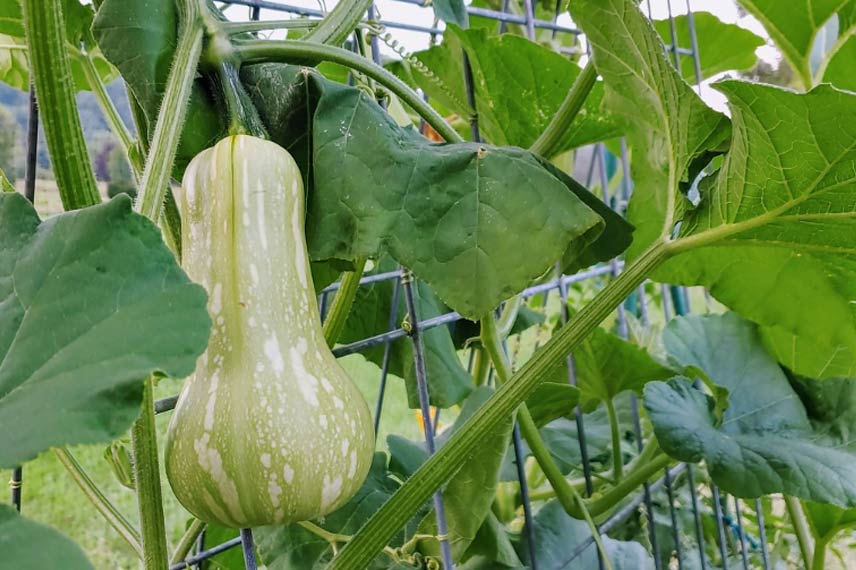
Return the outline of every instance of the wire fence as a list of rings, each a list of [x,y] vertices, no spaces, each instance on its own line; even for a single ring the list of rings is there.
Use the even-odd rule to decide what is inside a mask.
[[[698,480],[698,471],[688,463],[668,468],[629,499],[615,513],[597,526],[603,536],[636,515],[645,521],[655,568],[765,568],[771,568],[761,499],[750,504],[725,496],[715,487]],[[387,281],[394,284],[387,332],[335,347],[337,358],[379,346],[384,346],[374,417],[376,434],[384,408],[392,343],[406,337],[412,343],[422,425],[428,451],[433,454],[437,414],[432,417],[428,399],[429,378],[426,372],[421,334],[433,328],[447,326],[463,319],[456,311],[420,320],[414,300],[415,279],[409,271],[403,269],[365,275],[360,282],[361,287]],[[588,187],[599,186],[605,201],[622,214],[633,188],[627,151],[623,141],[618,155],[613,157],[603,144],[594,145],[581,154],[587,164],[576,163],[576,174]],[[469,6],[468,14],[495,20],[501,32],[510,24],[522,26],[530,40],[540,28],[557,34],[581,34],[578,29],[559,23],[559,1],[552,20],[536,19],[533,0],[523,0],[523,15],[509,12],[509,0],[504,0],[501,11]],[[616,260],[573,275],[564,275],[528,288],[521,295],[526,299],[542,293],[545,306],[549,297],[559,295],[562,322],[567,321],[569,289],[573,284],[595,283],[622,271],[623,262]],[[170,569],[201,568],[204,561],[241,545],[247,570],[257,569],[252,532],[244,528],[240,536],[204,550],[204,536],[185,560],[172,565]],[[529,567],[536,570],[538,541],[524,467],[525,451],[516,424],[512,439],[524,512],[524,531],[531,547]],[[671,0],[666,0],[672,41],[665,47],[678,69],[684,56],[693,58],[697,87],[701,92],[699,49],[689,0],[685,0],[690,46],[679,46]],[[325,15],[321,9],[265,0],[224,0],[223,7],[243,6],[249,8],[247,18],[257,20],[267,11],[298,17],[317,18]],[[645,327],[650,326],[648,287],[642,285],[630,301],[618,308],[616,323],[620,337],[629,338],[628,311]],[[35,160],[38,132],[38,113],[31,85],[25,194],[32,201],[34,196]],[[690,297],[684,288],[664,286],[660,290],[662,317],[665,321],[690,311]],[[587,496],[593,493],[593,471],[586,431],[586,416],[578,406],[574,418]],[[368,21],[377,21],[386,28],[429,35],[433,40],[444,31],[434,18],[431,25],[379,19],[374,5],[367,14]],[[438,492],[433,499],[444,568],[454,568],[446,535],[447,526],[442,495]],[[568,549],[563,568],[581,568],[580,556],[595,545],[593,535]],[[637,452],[643,449],[643,429],[638,400],[631,395],[632,426]],[[719,560],[715,565],[706,552],[705,524],[713,520]],[[23,475],[19,468],[12,473],[12,503],[20,510]],[[622,174],[616,196],[610,196],[609,162],[616,160]],[[340,285],[335,283],[320,291],[321,317]],[[464,55],[465,84],[470,105],[476,108],[469,62]],[[175,407],[176,397],[156,401],[156,413],[165,413]],[[404,293],[407,327],[399,326],[399,297]],[[391,0],[412,5],[430,10],[430,3],[424,0]],[[371,55],[376,62],[380,61],[379,41],[372,36]],[[568,358],[568,382],[576,384],[573,356]],[[472,140],[480,141],[477,113],[471,123]],[[747,517],[753,520],[749,531],[745,525]],[[598,552],[598,567],[605,566]],[[647,10],[651,16],[650,0],[646,0]],[[228,10],[229,16],[235,19],[235,10]]]

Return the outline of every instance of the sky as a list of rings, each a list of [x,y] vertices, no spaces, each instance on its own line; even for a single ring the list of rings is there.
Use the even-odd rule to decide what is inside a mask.
[[[775,65],[780,58],[778,51],[773,45],[763,27],[753,16],[740,16],[736,3],[732,0],[642,0],[642,6],[647,10],[649,2],[653,19],[664,19],[668,17],[670,9],[673,15],[686,14],[689,6],[694,12],[704,11],[712,13],[725,22],[734,23],[753,32],[767,40],[767,44],[760,47],[756,52],[759,58]],[[377,0],[376,6],[382,20],[394,21],[429,28],[433,23],[433,10],[429,7],[422,7],[415,4],[421,0]],[[428,48],[430,36],[426,33],[399,29],[389,29],[393,36],[408,53]],[[701,96],[711,107],[727,113],[726,101],[724,96],[710,87],[710,84],[721,78],[721,75],[708,79],[701,87]],[[292,6],[326,11],[333,8],[336,2],[329,0],[272,0],[277,3]],[[229,18],[235,20],[246,19],[250,12],[246,6],[232,5],[226,12]],[[284,13],[269,9],[261,9],[261,19],[267,20],[284,18]],[[398,57],[389,46],[381,44],[381,52],[386,56]],[[561,25],[573,26],[570,16],[563,14],[558,21]],[[270,37],[282,37],[281,33],[272,33]]]

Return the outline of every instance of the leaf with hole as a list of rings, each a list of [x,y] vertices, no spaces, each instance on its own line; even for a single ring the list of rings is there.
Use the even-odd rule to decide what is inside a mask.
[[[703,180],[701,204],[687,213],[674,246],[677,255],[654,274],[659,280],[687,285],[704,285],[718,301],[762,326],[761,333],[768,348],[786,366],[809,377],[849,376],[856,372],[856,250],[856,199],[853,192],[856,174],[856,95],[824,85],[802,94],[769,86],[727,80],[716,87],[728,96],[734,125],[733,141],[719,173]]]

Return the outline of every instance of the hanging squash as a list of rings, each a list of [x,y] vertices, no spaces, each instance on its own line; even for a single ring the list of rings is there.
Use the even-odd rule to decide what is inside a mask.
[[[213,327],[208,351],[199,359],[194,375],[186,381],[171,420],[166,446],[166,472],[175,495],[186,509],[203,521],[236,528],[287,523],[321,516],[341,506],[356,493],[369,471],[374,448],[373,425],[365,400],[327,347],[321,327],[304,234],[304,191],[299,169],[288,152],[272,142],[245,135],[227,137],[195,157],[186,170],[181,191],[183,266],[188,275],[207,289]]]

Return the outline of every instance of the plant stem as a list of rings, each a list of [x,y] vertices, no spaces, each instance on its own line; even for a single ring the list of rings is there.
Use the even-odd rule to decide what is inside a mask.
[[[221,29],[228,35],[234,35],[259,31],[279,29],[311,29],[316,27],[320,24],[320,20],[309,20],[289,19],[287,20],[268,20],[241,22],[222,22],[220,25]]]
[[[134,456],[133,461],[134,478],[137,494],[142,536],[144,570],[162,570],[167,567],[168,553],[160,482],[153,395],[154,381],[153,377],[148,377],[144,383],[143,398],[141,415],[132,427],[131,438]]]
[[[236,52],[241,61],[247,63],[277,61],[288,62],[312,60],[317,61],[328,61],[342,65],[362,73],[378,82],[396,95],[424,119],[448,142],[463,142],[463,138],[446,122],[446,120],[405,83],[382,67],[350,51],[335,47],[302,41],[286,40],[251,40],[237,43],[235,47]]]
[[[366,258],[360,258],[355,263],[354,271],[345,272],[341,280],[339,288],[323,323],[323,333],[329,347],[333,347],[340,336],[352,308],[366,264]]]
[[[182,10],[179,38],[158,118],[140,185],[140,193],[137,204],[139,212],[158,223],[170,179],[185,117],[192,86],[201,54],[204,31],[197,0],[186,0],[179,5]]]
[[[133,138],[119,114],[112,100],[108,94],[92,59],[89,54],[82,54],[82,66],[90,87],[103,114],[111,130],[117,138],[126,154],[134,143]]]
[[[812,563],[811,570],[825,570],[826,566],[825,562],[827,546],[827,541],[819,539],[815,541]]]
[[[347,38],[360,22],[374,0],[342,0],[335,7],[316,27],[305,36],[304,40],[321,44],[339,45]]]
[[[784,498],[789,518],[791,519],[793,530],[796,536],[805,568],[815,568],[812,564],[812,555],[809,528],[801,505],[799,499],[785,494]]]
[[[54,448],[54,454],[68,472],[74,481],[93,505],[103,517],[135,551],[139,557],[142,557],[142,548],[139,533],[114,505],[104,495],[69,451],[64,448]]]
[[[538,138],[531,146],[529,150],[548,159],[556,152],[569,127],[577,115],[596,82],[597,72],[592,62],[590,60],[577,77],[568,93],[548,125]]]
[[[52,162],[53,170],[65,211],[98,204],[101,200],[90,164],[77,109],[67,48],[67,39],[64,21],[62,0],[24,0],[22,4],[30,59],[39,106],[40,117]]]
[[[613,400],[610,398],[605,401],[611,432],[612,452],[613,468],[615,480],[620,481],[623,477],[623,456],[621,448],[621,440],[619,423]]]
[[[171,564],[176,564],[186,559],[197,540],[207,525],[201,520],[194,518],[189,526],[181,538],[176,548],[170,561]]]
[[[554,478],[562,483],[554,486],[557,498],[566,510],[580,513],[589,526],[595,541],[607,568],[613,568],[602,542],[599,530],[595,524],[580,494],[567,481],[552,458],[525,403],[518,408],[517,421],[521,432],[552,486]],[[502,344],[502,338],[495,319],[492,313],[481,319],[481,338],[486,350],[490,357],[497,375],[497,383],[501,386],[512,376],[511,367]]]
[[[483,347],[474,348],[473,365],[472,375],[475,386],[481,386],[486,385],[489,377],[490,369],[490,359]]]
[[[498,334],[500,338],[504,339],[508,337],[517,319],[518,314],[523,302],[523,297],[520,295],[516,295],[506,302],[499,320],[497,323]]]
[[[426,461],[366,523],[331,564],[329,570],[366,567],[373,558],[406,523],[410,516],[471,456],[489,433],[516,409],[547,375],[548,371],[563,362],[572,349],[585,338],[666,258],[664,242],[656,241],[598,294],[593,300],[577,313],[548,342],[451,436],[448,442]],[[629,476],[618,485],[626,484]]]

